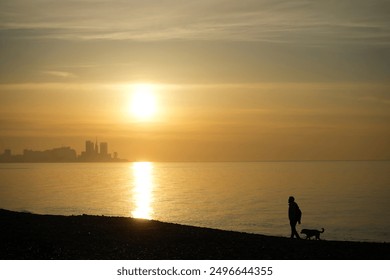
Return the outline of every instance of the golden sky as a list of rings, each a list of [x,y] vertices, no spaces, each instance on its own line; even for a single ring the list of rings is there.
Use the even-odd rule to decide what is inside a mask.
[[[210,0],[188,1],[175,0],[143,1],[82,0],[76,1],[22,0],[0,1],[0,151],[11,148],[14,154],[25,149],[47,149],[62,146],[71,146],[81,153],[86,139],[108,141],[110,152],[117,151],[120,156],[131,160],[176,161],[370,159],[390,159],[390,17],[390,5],[388,1],[343,0],[339,1]],[[142,96],[150,95],[155,106],[150,116],[142,118],[134,112],[134,98],[138,87],[148,88],[140,91]],[[150,104],[135,106],[145,111]]]

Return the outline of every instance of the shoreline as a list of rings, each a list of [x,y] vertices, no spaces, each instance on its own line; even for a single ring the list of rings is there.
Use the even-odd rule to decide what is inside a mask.
[[[116,259],[139,260],[231,260],[255,259],[286,260],[390,260],[390,243],[346,241],[298,240],[289,238],[222,230],[169,223],[152,220],[146,220],[124,217],[118,217],[83,215],[71,216],[34,214],[0,209],[0,259],[7,260],[37,259],[44,260],[112,260]]]

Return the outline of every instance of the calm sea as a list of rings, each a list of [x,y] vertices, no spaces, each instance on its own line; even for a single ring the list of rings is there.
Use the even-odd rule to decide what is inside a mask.
[[[371,162],[355,161],[342,162],[330,161],[328,162],[262,162],[240,163],[83,163],[56,163],[48,164],[40,163],[0,164],[0,208],[37,213],[70,215],[75,214],[87,214],[136,217],[199,226],[280,236],[289,236],[289,227],[287,215],[288,197],[293,195],[303,212],[302,223],[298,228],[326,228],[322,238],[329,240],[346,240],[390,242],[390,161]]]

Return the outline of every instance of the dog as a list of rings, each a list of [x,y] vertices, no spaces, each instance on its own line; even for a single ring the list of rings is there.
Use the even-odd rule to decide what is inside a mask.
[[[325,231],[323,227],[322,230],[322,231],[317,230],[313,229],[303,229],[301,230],[301,234],[305,234],[306,235],[306,239],[310,239],[314,236],[316,240],[320,240],[320,234],[324,232]]]

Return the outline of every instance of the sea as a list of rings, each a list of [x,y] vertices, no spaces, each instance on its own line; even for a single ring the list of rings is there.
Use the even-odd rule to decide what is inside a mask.
[[[324,240],[390,242],[390,161],[289,161],[283,162],[153,162],[99,163],[0,163],[0,208],[17,211],[24,211],[38,214],[123,216],[211,228],[286,237],[290,235],[288,216],[288,197],[293,195],[303,213],[301,224],[297,226],[298,231],[304,228],[315,229],[325,229],[321,236]]]

